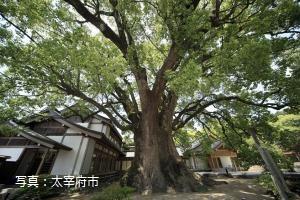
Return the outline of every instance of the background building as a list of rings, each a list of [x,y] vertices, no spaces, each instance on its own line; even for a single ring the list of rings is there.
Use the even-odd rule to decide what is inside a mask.
[[[70,115],[72,116],[63,116],[57,112],[52,112],[50,116],[46,116],[28,119],[21,125],[11,122],[8,124],[18,129],[17,135],[8,137],[0,137],[0,156],[5,157],[6,161],[1,163],[0,178],[0,182],[8,182],[13,181],[14,176],[42,174],[61,175],[69,175],[92,174],[96,175],[115,172],[122,170],[122,166],[121,158],[126,155],[121,151],[122,138],[118,131],[107,118],[96,114],[82,119],[82,116]]]
[[[203,148],[201,144],[201,142],[194,145],[193,146],[189,151],[188,156],[184,157],[186,163],[189,168],[196,171],[226,171],[226,169],[229,171],[237,171],[239,168],[236,161],[237,155],[235,151],[224,147],[223,143],[219,141],[215,141],[217,142],[212,143],[210,153],[203,153]]]

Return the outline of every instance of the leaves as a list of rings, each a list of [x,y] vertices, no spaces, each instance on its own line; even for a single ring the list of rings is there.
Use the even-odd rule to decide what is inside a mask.
[[[197,126],[201,126],[211,119],[225,123],[229,116],[244,118],[259,118],[268,112],[268,107],[281,109],[286,105],[293,111],[297,110],[299,103],[299,13],[299,5],[293,0],[271,1],[199,1],[134,1],[124,0],[113,3],[112,1],[78,1],[71,3],[60,1],[42,0],[33,0],[29,2],[21,1],[5,1],[0,3],[1,18],[0,25],[0,46],[1,84],[0,88],[1,108],[6,113],[23,114],[45,106],[72,104],[81,100],[89,103],[92,108],[97,107],[107,113],[114,113],[109,116],[124,124],[138,126],[137,119],[141,120],[143,93],[159,88],[157,96],[161,103],[156,107],[162,115],[165,108],[172,107],[167,97],[176,94],[173,129],[186,124]],[[73,6],[76,2],[81,4],[76,10]],[[224,98],[230,96],[239,98]]]

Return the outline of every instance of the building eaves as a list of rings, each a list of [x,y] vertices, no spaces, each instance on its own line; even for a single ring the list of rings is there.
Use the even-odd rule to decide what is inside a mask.
[[[50,114],[51,117],[58,122],[66,126],[83,134],[87,136],[89,136],[95,138],[104,140],[104,141],[117,150],[121,153],[123,154],[123,153],[120,147],[119,147],[108,139],[104,133],[90,129],[75,123],[71,122],[71,121],[64,118],[57,112],[53,111],[51,111]]]
[[[14,127],[15,127],[19,130],[18,134],[27,139],[44,146],[53,149],[61,149],[69,151],[73,149],[61,143],[59,143],[54,140],[53,140],[46,136],[40,134],[34,131],[27,128],[21,126],[12,121],[9,121],[9,124]]]

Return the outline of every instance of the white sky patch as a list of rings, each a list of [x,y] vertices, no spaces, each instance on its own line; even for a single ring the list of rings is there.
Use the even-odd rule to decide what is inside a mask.
[[[258,83],[257,87],[254,89],[253,90],[253,91],[258,92],[264,92],[265,90],[265,86],[263,84],[259,83]]]
[[[271,68],[274,70],[278,70],[279,68],[279,66],[274,62],[271,63]]]
[[[7,66],[0,65],[0,74],[5,72],[8,68]]]
[[[286,75],[285,73],[286,77],[291,77],[292,73],[293,70],[291,68],[287,68],[286,73]]]
[[[209,112],[213,112],[217,111],[217,107],[216,109],[214,105],[211,105],[209,106],[205,109]]]
[[[93,36],[95,36],[100,33],[99,29],[95,27],[95,26],[90,23],[87,23],[86,26],[89,31],[90,29],[90,34]]]

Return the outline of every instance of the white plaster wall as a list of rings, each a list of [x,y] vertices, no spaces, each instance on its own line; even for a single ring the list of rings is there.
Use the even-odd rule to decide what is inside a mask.
[[[109,130],[109,126],[105,125],[101,123],[102,124],[98,123],[94,123],[96,124],[91,123],[89,126],[90,129],[97,131],[102,132],[107,136],[108,136]]]
[[[66,133],[70,134],[69,133],[75,134],[73,133],[78,133],[78,130],[73,130],[75,129],[68,128],[66,132]],[[75,123],[83,127],[86,127],[86,129],[89,125],[89,123]]]
[[[99,124],[90,124],[89,128],[96,131],[101,132],[102,128],[103,128],[103,124],[101,124],[97,123]]]
[[[93,118],[92,121],[92,123],[101,123],[101,120],[97,119],[98,118]]]
[[[19,159],[23,152],[25,148],[0,148],[0,155],[8,156],[12,157],[6,160],[8,161],[12,161],[15,162]]]
[[[80,148],[80,143],[84,144],[83,141],[83,136],[79,136],[75,135],[77,136],[65,136],[62,143],[72,148],[72,150],[70,151],[63,150],[59,150],[58,154],[54,163],[51,173],[53,175],[69,175],[74,174],[73,172],[73,168],[75,173],[76,161],[78,151],[84,151],[84,148]],[[79,154],[77,158],[81,158],[83,157]],[[56,139],[51,137],[58,137],[56,136],[50,136],[50,138],[54,139]]]
[[[187,166],[191,169],[195,169],[195,165],[193,157],[189,157]]]
[[[63,138],[63,136],[46,136],[49,137],[51,139],[56,141],[57,142],[61,143]]]
[[[89,123],[87,122],[83,123],[76,123],[79,125],[87,128],[89,125]]]
[[[206,170],[208,169],[208,165],[207,161],[198,157],[194,157],[195,165],[196,169],[201,170]]]
[[[83,165],[84,160],[86,151],[88,147],[88,143],[89,139],[88,137],[84,137],[82,143],[80,150],[78,154],[77,160],[75,166],[73,174],[80,175],[81,173],[81,169]]]
[[[109,135],[110,131],[110,127],[106,125],[102,126],[104,127],[103,132],[106,136],[108,139],[110,137],[110,133]]]
[[[94,150],[95,146],[95,140],[91,138],[88,138],[88,142],[87,147],[85,152],[85,156],[83,161],[82,163],[81,170],[80,174],[88,174],[90,171],[91,163]]]
[[[221,156],[220,158],[223,168],[228,167],[230,168],[234,166],[233,165],[229,156]]]

